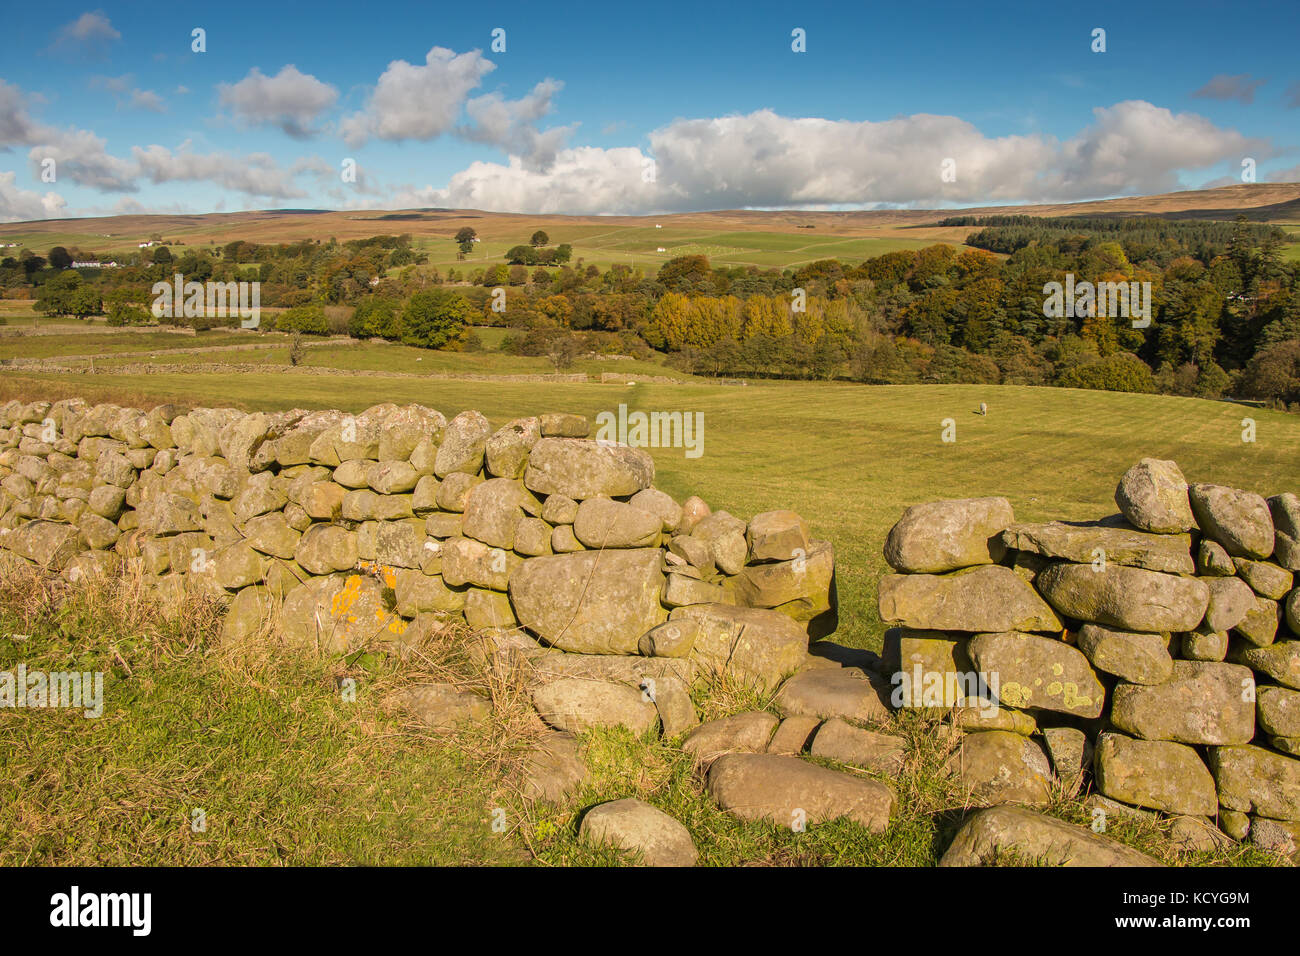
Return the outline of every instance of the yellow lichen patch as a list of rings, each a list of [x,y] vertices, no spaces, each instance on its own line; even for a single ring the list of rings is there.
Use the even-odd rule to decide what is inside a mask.
[[[1016,682],[1006,682],[1001,685],[1000,696],[1008,706],[1017,707],[1026,706],[1032,698],[1032,689]]]
[[[358,569],[382,581],[389,589],[396,589],[396,567],[370,562],[358,562]]]
[[[1078,687],[1074,682],[1066,682],[1064,686],[1064,704],[1068,707],[1090,707],[1093,702],[1090,696],[1080,695]]]
[[[333,597],[331,603],[331,613],[333,617],[337,618],[346,614],[361,596],[361,590],[362,578],[358,575],[350,575],[343,586]],[[355,621],[355,617],[349,617],[348,621]]]

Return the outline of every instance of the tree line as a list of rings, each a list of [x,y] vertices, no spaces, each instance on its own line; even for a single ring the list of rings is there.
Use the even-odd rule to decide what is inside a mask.
[[[673,258],[652,273],[618,264],[603,270],[579,260],[554,267],[505,262],[437,271],[412,249],[409,236],[379,236],[361,240],[272,244],[233,242],[219,249],[144,250],[121,268],[96,272],[55,268],[29,253],[0,261],[0,285],[36,292],[37,308],[50,314],[107,315],[113,323],[146,321],[149,284],[179,271],[194,279],[255,278],[262,282],[262,304],[286,308],[268,326],[309,334],[333,332],[433,348],[476,348],[473,325],[507,326],[506,348],[524,354],[565,355],[583,347],[660,355],[678,368],[701,375],[841,379],[872,383],[977,382],[1098,388],[1218,397],[1230,394],[1284,405],[1300,403],[1300,265],[1283,260],[1278,229],[1245,221],[1208,223],[1188,220],[1040,219],[1017,217],[955,217],[948,222],[1024,234],[1000,247],[974,233],[966,250],[943,244],[888,253],[851,264],[829,258],[784,270],[712,265],[702,254]],[[1126,316],[1045,314],[1045,286],[1069,273],[1088,282],[1150,283],[1151,321],[1139,328]],[[550,238],[539,230],[526,248],[548,251]]]

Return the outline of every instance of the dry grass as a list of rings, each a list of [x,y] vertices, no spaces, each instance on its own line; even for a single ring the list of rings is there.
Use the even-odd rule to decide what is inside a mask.
[[[38,399],[51,402],[69,399],[83,399],[91,404],[110,403],[125,407],[132,407],[147,411],[160,404],[165,404],[166,400],[132,388],[113,383],[100,384],[87,375],[83,380],[44,383]],[[30,402],[34,400],[30,382],[6,374],[0,377],[0,403],[16,400]]]
[[[482,776],[485,758],[403,724],[384,703],[388,689],[444,670],[406,668],[391,657],[360,664],[286,651],[275,639],[228,646],[219,644],[219,602],[193,594],[168,610],[131,576],[67,585],[34,572],[6,574],[0,589],[0,667],[104,673],[104,714],[96,720],[68,710],[0,711],[0,774],[14,782],[13,797],[0,806],[0,864],[293,864],[521,862],[518,842],[486,827],[491,782]],[[354,703],[339,693],[346,678],[358,687]],[[195,810],[204,811],[205,829],[192,829]]]

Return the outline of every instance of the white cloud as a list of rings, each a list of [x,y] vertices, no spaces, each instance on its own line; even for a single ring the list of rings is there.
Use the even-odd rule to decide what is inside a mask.
[[[117,77],[107,76],[96,76],[91,78],[89,85],[92,89],[96,88],[106,90],[115,96],[119,109],[124,105],[132,108],[161,113],[166,111],[162,97],[154,91],[136,87],[134,74],[128,73]]]
[[[345,182],[341,175],[344,170],[343,164],[332,165],[318,156],[302,158],[290,168],[294,175],[310,175],[315,181],[319,194],[334,201],[337,208],[364,207],[374,207],[374,201],[361,198],[384,195],[384,191],[372,181],[365,166],[360,164],[350,167],[354,180]]]
[[[164,102],[159,94],[150,90],[134,89],[131,93],[130,102],[132,107],[153,112],[165,112]]]
[[[88,216],[103,217],[125,215],[169,215],[192,214],[197,211],[181,202],[166,204],[146,204],[130,197],[122,197],[109,206],[96,206],[79,207],[77,211],[79,216]]]
[[[284,168],[268,154],[195,153],[187,140],[174,151],[160,145],[132,148],[130,159],[108,153],[105,140],[88,130],[72,127],[60,129],[35,122],[24,109],[24,95],[19,88],[0,80],[0,152],[12,146],[27,146],[31,175],[39,180],[52,159],[56,183],[70,182],[105,192],[138,192],[142,178],[156,184],[172,182],[206,182],[251,197],[276,201],[309,195],[295,183],[299,175],[338,174],[322,160],[314,157]],[[0,218],[16,219],[49,218],[67,204],[56,192],[43,195],[15,188],[15,174],[7,172],[0,201]],[[129,74],[121,78],[101,77],[93,84],[111,90],[126,90],[132,82]],[[161,108],[162,102],[152,91],[134,90],[139,108]],[[136,201],[123,199],[114,208],[130,209],[143,208]],[[96,214],[94,209],[85,209],[80,214]],[[37,99],[29,93],[28,102]]]
[[[139,172],[134,164],[109,154],[104,140],[89,131],[73,128],[62,130],[47,127],[40,130],[40,138],[28,153],[33,175],[39,177],[44,159],[55,160],[55,173],[59,181],[66,179],[78,184],[109,192],[131,192],[137,189],[135,181]]]
[[[630,147],[613,148],[580,147],[562,150],[547,171],[528,168],[519,157],[511,157],[507,164],[476,162],[452,177],[446,189],[405,187],[394,196],[392,204],[403,208],[433,206],[555,214],[617,212],[654,209],[661,203],[656,185],[642,178],[649,161],[639,149]]]
[[[132,153],[140,174],[156,184],[171,182],[211,182],[221,187],[249,195],[277,199],[297,198],[308,195],[294,183],[292,171],[284,169],[270,156],[264,153],[237,155],[218,153],[203,154],[191,152],[187,141],[175,153],[163,146],[133,147]]]
[[[39,138],[42,128],[29,116],[24,108],[23,95],[19,88],[0,79],[0,151],[13,146],[29,145]]]
[[[421,200],[420,204],[522,212],[621,213],[751,207],[850,205],[945,205],[999,201],[1064,201],[1110,195],[1150,193],[1180,188],[1179,170],[1205,168],[1248,155],[1262,158],[1271,152],[1268,144],[1219,127],[1193,113],[1176,114],[1141,100],[1095,109],[1093,123],[1065,141],[1042,135],[989,137],[958,117],[920,114],[878,122],[785,117],[768,110],[713,119],[678,120],[650,134],[650,153],[633,148],[605,149],[590,147],[559,150],[550,169],[539,170],[513,155],[506,164],[477,162],[452,177],[445,189],[404,189],[396,198]],[[956,181],[944,183],[940,170],[945,159],[955,160]],[[644,170],[653,156],[654,182],[645,182]]]
[[[59,29],[49,51],[72,57],[100,60],[104,58],[112,42],[120,39],[121,35],[112,25],[108,17],[101,11],[85,12],[74,21],[65,25]]]
[[[536,128],[536,122],[553,110],[552,98],[564,87],[561,82],[548,78],[536,85],[530,93],[517,100],[506,100],[501,94],[493,92],[468,100],[465,109],[471,123],[457,129],[459,135],[471,141],[499,146],[511,155],[522,157],[531,168],[546,169],[553,163],[558,153],[576,127],[572,126],[556,127],[543,132]]]
[[[57,218],[60,212],[66,205],[66,201],[55,192],[47,192],[43,195],[30,191],[20,189],[15,186],[15,172],[0,172],[0,222],[9,222],[39,219]]]
[[[393,141],[434,139],[453,127],[468,95],[495,66],[477,50],[461,54],[442,47],[434,47],[428,52],[424,66],[415,65],[403,60],[395,60],[388,65],[363,109],[346,117],[339,128],[349,146],[359,146],[371,138]]]
[[[1216,125],[1195,113],[1175,113],[1144,101],[1129,101],[1094,109],[1095,123],[1064,144],[1058,161],[1060,172],[1042,179],[1044,190],[1038,198],[1085,199],[1100,195],[1157,193],[1182,188],[1178,170],[1202,170],[1227,161],[1236,168],[1245,155],[1263,159],[1272,154],[1270,143]]]
[[[28,156],[34,177],[41,177],[43,160],[54,159],[56,177],[107,191],[132,191],[134,174],[131,164],[111,156],[105,151],[105,141],[88,131],[72,128],[61,130],[35,122],[25,111],[22,90],[0,80],[0,150],[12,146],[31,146]],[[104,86],[110,78],[102,78]]]
[[[220,84],[219,89],[222,104],[231,107],[237,118],[252,125],[277,126],[293,138],[307,138],[317,132],[312,127],[319,115],[332,107],[339,97],[335,87],[299,70],[291,63],[269,78],[254,67],[245,78],[234,84]]]

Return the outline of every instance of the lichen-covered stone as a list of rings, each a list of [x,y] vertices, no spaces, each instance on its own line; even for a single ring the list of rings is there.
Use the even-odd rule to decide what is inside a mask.
[[[895,570],[912,573],[936,573],[993,563],[996,559],[991,547],[1001,553],[998,536],[1014,519],[1012,507],[1005,497],[937,501],[911,506],[889,532],[884,549],[885,559]]]
[[[1170,679],[1158,685],[1117,684],[1112,695],[1111,720],[1118,729],[1148,740],[1167,740],[1190,744],[1241,744],[1252,739],[1255,732],[1254,677],[1248,668],[1235,664],[1192,661],[1175,661]]]

